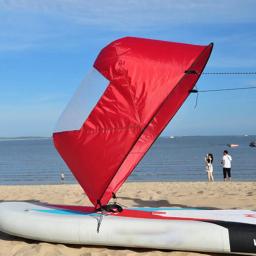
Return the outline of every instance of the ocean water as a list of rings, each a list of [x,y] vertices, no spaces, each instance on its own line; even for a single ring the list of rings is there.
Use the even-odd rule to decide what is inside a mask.
[[[128,180],[131,181],[203,181],[207,180],[204,164],[204,158],[207,153],[213,153],[214,157],[214,176],[216,180],[222,180],[222,168],[220,164],[223,150],[227,149],[230,153],[233,159],[232,164],[232,179],[238,181],[256,181],[256,148],[248,147],[251,141],[256,140],[256,136],[184,136],[171,139],[166,137],[160,137],[154,144],[136,168]],[[7,184],[56,184],[60,183],[60,173],[65,173],[65,183],[76,183],[76,180],[56,151],[50,138],[25,138],[23,139],[0,139],[0,185]],[[226,146],[228,143],[239,144],[239,148],[230,148]]]

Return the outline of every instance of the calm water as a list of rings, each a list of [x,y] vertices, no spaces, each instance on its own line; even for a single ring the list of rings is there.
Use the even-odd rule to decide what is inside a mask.
[[[173,139],[160,137],[156,142],[129,178],[130,181],[201,181],[206,180],[206,173],[204,169],[204,157],[206,153],[211,152],[214,156],[214,175],[216,180],[222,180],[222,171],[220,163],[223,150],[228,149],[233,158],[232,167],[232,176],[233,180],[246,181],[256,180],[256,148],[252,148],[248,146],[251,140],[256,140],[256,136],[217,136],[203,137],[196,136],[192,137],[176,137]],[[66,177],[65,183],[76,183],[75,179],[55,150],[53,145],[51,139],[24,139],[22,140],[14,139],[12,140],[0,140],[0,184],[55,184],[60,183],[60,173],[64,172]],[[239,144],[239,147],[232,149],[225,146],[229,143]]]

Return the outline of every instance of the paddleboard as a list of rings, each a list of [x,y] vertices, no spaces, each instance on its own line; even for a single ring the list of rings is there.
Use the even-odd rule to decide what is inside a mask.
[[[95,212],[93,207],[69,206],[27,203],[29,202],[4,202],[0,204],[0,231],[16,236],[41,241],[70,244],[97,245],[161,249],[191,251],[213,252],[220,253],[256,253],[256,212],[249,210],[209,210],[189,208],[135,208],[125,209],[119,213],[109,213]]]

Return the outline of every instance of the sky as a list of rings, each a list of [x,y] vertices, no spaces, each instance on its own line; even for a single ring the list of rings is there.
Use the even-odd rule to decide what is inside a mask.
[[[51,136],[54,127],[62,111],[92,65],[100,50],[109,43],[118,38],[126,36],[133,36],[204,45],[214,42],[214,49],[207,66],[204,72],[256,71],[256,0],[176,0],[103,0],[88,1],[79,0],[0,0],[0,137],[27,136]],[[162,134],[166,136],[197,135],[233,135],[256,134],[256,117],[255,113],[256,99],[256,90],[243,90],[208,93],[199,93],[196,107],[196,95],[191,95]],[[203,75],[197,84],[198,90],[256,86],[256,75],[244,76],[223,76]]]

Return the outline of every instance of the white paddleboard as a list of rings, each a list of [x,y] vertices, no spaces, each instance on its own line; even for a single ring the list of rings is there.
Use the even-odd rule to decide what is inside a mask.
[[[178,208],[137,208],[125,209],[120,213],[105,213],[95,212],[91,207],[59,206],[55,206],[44,204],[38,204],[23,202],[4,202],[0,204],[0,230],[11,235],[42,241],[58,243],[113,246],[132,247],[209,252],[224,253],[256,253],[256,212],[249,210],[209,210]]]

